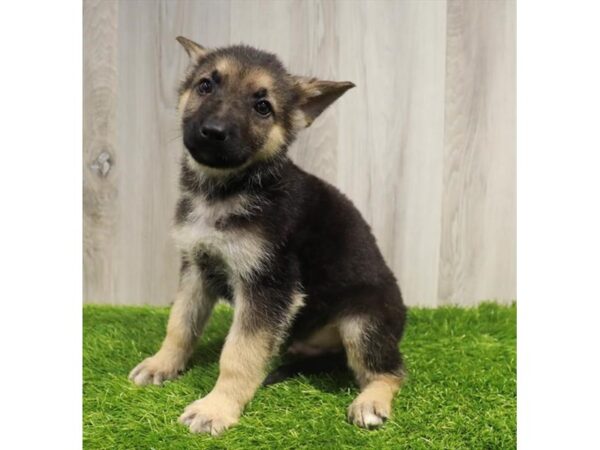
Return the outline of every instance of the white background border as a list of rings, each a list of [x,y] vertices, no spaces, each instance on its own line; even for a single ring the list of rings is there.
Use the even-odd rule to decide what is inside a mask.
[[[0,448],[76,449],[81,447],[81,402],[82,382],[81,357],[82,235],[81,231],[82,177],[82,5],[80,1],[27,1],[3,2],[0,14],[0,57],[2,61],[0,72],[1,135],[0,154],[0,244],[1,270],[0,351],[1,418]]]
[[[540,2],[518,1],[517,23],[518,251],[518,446],[523,449],[572,449],[599,448],[600,402],[599,393],[600,263],[600,3],[592,1],[546,1]]]

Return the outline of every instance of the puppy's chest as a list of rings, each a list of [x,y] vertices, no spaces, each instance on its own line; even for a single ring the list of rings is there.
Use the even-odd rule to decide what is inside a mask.
[[[268,258],[268,246],[257,227],[252,225],[253,204],[248,198],[240,197],[214,202],[208,202],[201,198],[189,198],[185,197],[180,200],[178,208],[177,221],[173,234],[177,245],[180,250],[192,256],[199,253],[205,253],[222,259],[232,274],[244,278],[248,277],[262,266]]]

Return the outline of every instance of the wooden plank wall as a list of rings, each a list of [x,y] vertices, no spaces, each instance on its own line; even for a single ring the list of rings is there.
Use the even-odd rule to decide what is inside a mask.
[[[176,86],[188,58],[173,38],[182,34],[210,47],[242,42],[277,53],[293,73],[355,82],[356,86],[301,136],[290,153],[301,166],[331,182],[352,198],[372,226],[386,260],[397,274],[408,305],[473,304],[483,300],[514,301],[516,294],[515,40],[515,4],[513,0],[373,0],[369,1],[203,0],[84,0],[84,220],[84,302],[163,305],[171,303],[177,282],[177,254],[169,234],[177,188],[177,163],[182,147],[176,112]]]

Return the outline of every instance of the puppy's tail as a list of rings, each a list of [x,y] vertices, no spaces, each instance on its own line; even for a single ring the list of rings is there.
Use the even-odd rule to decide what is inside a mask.
[[[268,375],[263,382],[263,386],[275,384],[298,375],[309,375],[333,372],[339,372],[347,370],[347,359],[344,351],[328,353],[316,356],[312,356],[284,363]]]

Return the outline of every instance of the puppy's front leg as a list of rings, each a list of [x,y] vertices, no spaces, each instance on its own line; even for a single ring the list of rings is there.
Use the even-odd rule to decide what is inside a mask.
[[[191,432],[204,432],[216,435],[238,422],[245,405],[251,400],[255,392],[265,378],[268,363],[276,351],[293,317],[302,304],[302,297],[296,294],[288,296],[284,299],[263,297],[264,292],[258,302],[256,297],[236,295],[234,319],[221,354],[219,377],[212,391],[203,398],[190,404],[179,418],[180,422],[189,426]],[[273,293],[269,295],[281,297],[281,293]],[[269,305],[271,299],[274,304]]]
[[[138,385],[159,384],[166,380],[175,378],[184,368],[193,350],[197,338],[201,333],[204,326],[216,301],[216,297],[204,285],[202,275],[194,264],[187,263],[184,258],[181,271],[179,289],[169,317],[166,336],[159,351],[151,357],[147,358],[135,367],[129,374],[129,379]]]

